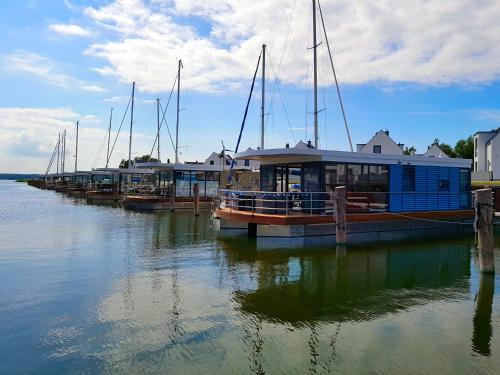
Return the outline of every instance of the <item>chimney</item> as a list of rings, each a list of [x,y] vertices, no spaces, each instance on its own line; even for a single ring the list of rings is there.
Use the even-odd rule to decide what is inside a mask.
[[[390,133],[388,129],[387,129],[384,131],[387,136],[389,136]]]
[[[307,146],[309,148],[314,148],[314,146],[312,144],[311,140],[309,140]]]
[[[288,142],[287,144],[286,142],[286,148],[289,148],[290,147]]]

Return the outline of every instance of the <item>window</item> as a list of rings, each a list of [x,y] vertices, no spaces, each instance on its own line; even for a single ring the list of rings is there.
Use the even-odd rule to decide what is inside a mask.
[[[381,152],[381,145],[373,145],[373,153],[377,153],[380,154]]]
[[[214,160],[210,160],[210,165],[214,165]]]
[[[478,164],[476,161],[474,164],[474,171],[476,171],[477,173],[478,169]]]
[[[477,158],[478,152],[478,145],[477,138],[474,138],[474,154]]]
[[[402,191],[408,191],[412,192],[415,191],[415,166],[410,166],[407,165],[403,166],[403,176],[402,187]]]
[[[274,173],[274,167],[270,166],[261,166],[260,171],[260,176],[261,190],[264,191],[274,191],[273,181]]]
[[[250,165],[250,160],[246,159],[244,161],[244,166],[249,167]]]
[[[439,180],[438,183],[438,191],[442,192],[447,191],[449,191],[450,185],[450,184],[449,180]]]

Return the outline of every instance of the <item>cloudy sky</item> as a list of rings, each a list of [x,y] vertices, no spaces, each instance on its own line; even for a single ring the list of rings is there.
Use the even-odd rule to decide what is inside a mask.
[[[130,94],[132,80],[137,82],[134,123],[133,156],[149,153],[154,142],[156,125],[155,99],[159,97],[164,108],[176,76],[178,58],[183,60],[180,137],[181,160],[202,160],[212,151],[220,151],[222,139],[228,148],[234,149],[256,63],[263,43],[267,43],[266,147],[276,147],[312,138],[312,51],[311,0],[27,0],[23,1],[2,1],[0,7],[0,67],[0,151],[3,161],[0,172],[44,172],[60,131],[67,129],[67,166],[73,167],[75,122],[80,120],[79,169],[104,166],[106,154],[106,136],[110,110],[114,108],[112,137],[116,137]],[[379,129],[389,129],[395,141],[415,146],[421,153],[436,138],[451,144],[477,131],[498,127],[500,123],[500,2],[493,0],[380,0],[323,0],[322,7],[354,143],[364,143]],[[323,34],[319,33],[319,65],[320,147],[347,150],[348,144],[339,110]],[[260,85],[258,81],[240,147],[256,147],[259,143]],[[111,161],[112,166],[127,156],[129,118],[118,135]],[[173,147],[165,126],[161,133],[161,159],[173,158]],[[165,115],[172,137],[175,126],[175,94]]]

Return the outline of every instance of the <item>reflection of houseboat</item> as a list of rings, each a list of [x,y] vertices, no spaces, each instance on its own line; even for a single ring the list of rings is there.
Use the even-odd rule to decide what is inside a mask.
[[[221,232],[237,230],[255,234],[259,237],[274,237],[301,238],[311,236],[335,235],[334,192],[337,186],[347,186],[347,227],[350,241],[366,241],[404,239],[419,235],[437,234],[442,232],[442,226],[462,232],[465,226],[418,219],[447,220],[465,221],[472,216],[470,197],[470,160],[416,156],[379,154],[322,150],[311,148],[286,148],[240,152],[236,157],[260,161],[260,191],[251,192],[221,190],[216,214]],[[293,191],[300,185],[300,192]]]

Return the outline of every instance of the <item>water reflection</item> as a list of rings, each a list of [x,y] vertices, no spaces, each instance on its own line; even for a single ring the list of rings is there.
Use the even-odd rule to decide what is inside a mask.
[[[476,303],[475,312],[473,320],[473,327],[472,348],[475,353],[486,356],[490,356],[491,354],[490,342],[493,334],[493,329],[491,320],[493,299],[494,295],[494,275],[481,274],[479,288],[475,301]]]
[[[224,244],[229,262],[245,262],[258,264],[256,286],[250,290],[235,291],[235,298],[243,312],[259,316],[271,321],[279,321],[300,325],[321,321],[339,322],[348,321],[363,321],[436,300],[468,299],[470,268],[470,251],[466,244],[434,244],[414,246],[404,245],[397,247],[376,248],[366,251],[358,249],[352,250],[339,249],[339,253],[325,250],[292,254],[288,253],[264,253],[253,251],[244,252],[238,251],[239,243],[225,240]]]

